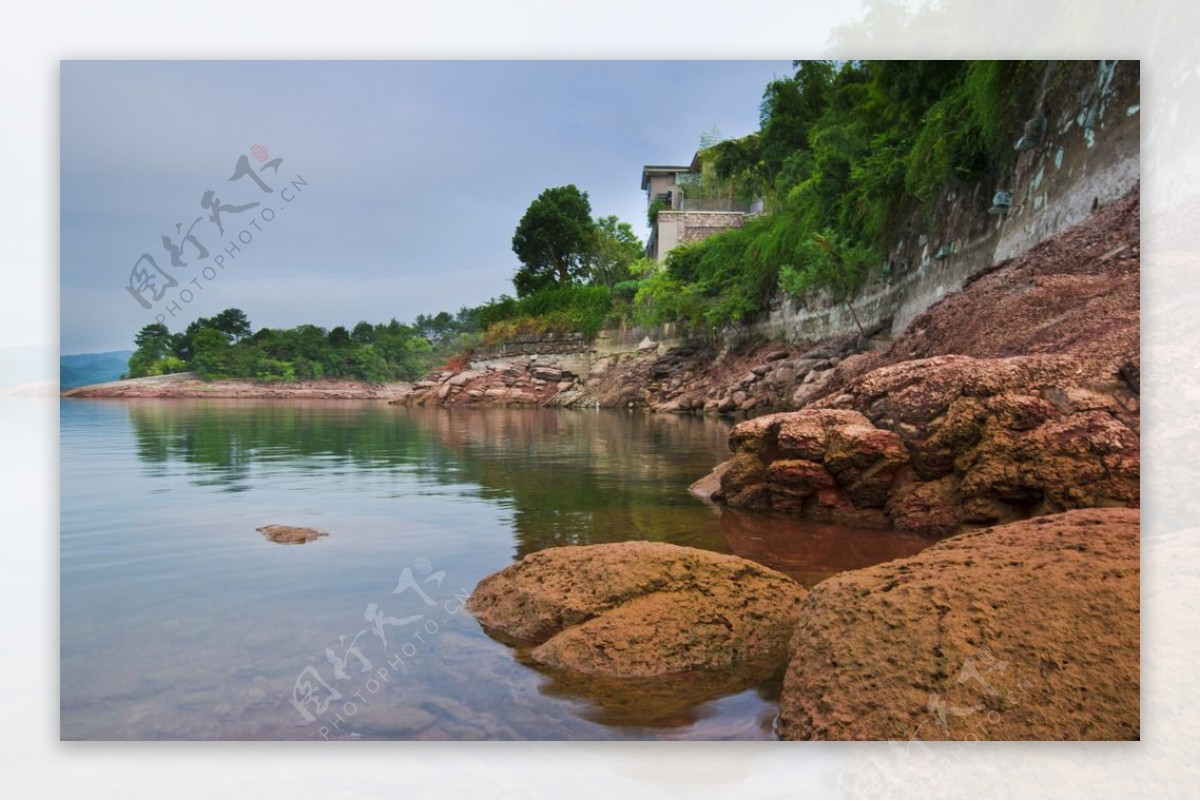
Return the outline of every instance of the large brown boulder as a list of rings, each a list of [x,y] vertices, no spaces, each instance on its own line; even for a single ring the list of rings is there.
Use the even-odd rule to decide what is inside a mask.
[[[1139,516],[1134,509],[1083,509],[966,533],[933,545],[916,556],[836,576],[812,588],[799,618],[780,703],[779,733],[786,739],[1059,740],[1137,739],[1139,735]]]
[[[540,666],[567,673],[611,677],[649,677],[689,671],[748,666],[774,667],[786,659],[787,643],[806,590],[788,577],[741,558],[661,543],[628,542],[590,546],[554,548],[540,551],[481,581],[466,605],[489,633],[511,642],[537,645],[528,654]]]

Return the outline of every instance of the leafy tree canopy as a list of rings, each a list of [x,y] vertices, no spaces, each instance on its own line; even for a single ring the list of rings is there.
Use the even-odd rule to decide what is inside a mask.
[[[616,283],[629,279],[629,267],[643,255],[644,245],[634,232],[630,224],[619,220],[614,214],[596,220],[593,248],[588,257],[588,275],[590,283],[612,288]]]
[[[129,361],[129,377],[195,370],[203,378],[247,378],[266,381],[338,378],[378,382],[415,379],[432,367],[433,349],[414,327],[392,320],[386,324],[357,323],[351,332],[339,325],[328,332],[309,323],[290,329],[262,329],[253,333],[243,312],[232,308],[213,318],[200,318],[172,336],[165,325],[157,323],[146,326],[134,337],[137,349]]]
[[[511,246],[521,264],[513,280],[519,297],[525,297],[553,285],[564,286],[585,278],[587,274],[587,258],[594,246],[596,234],[587,193],[571,185],[545,189],[530,205],[516,228]]]

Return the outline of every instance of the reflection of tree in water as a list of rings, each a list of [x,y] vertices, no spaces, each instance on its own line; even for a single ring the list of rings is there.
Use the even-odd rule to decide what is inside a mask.
[[[500,489],[513,505],[517,537],[516,558],[546,547],[646,539],[726,551],[713,513],[687,493],[687,486],[725,456],[726,424],[687,417],[632,415],[621,412],[571,412],[516,410],[465,410],[449,414],[434,411],[428,419],[447,445],[461,450],[474,470],[473,476],[483,487]]]
[[[413,482],[399,484],[414,493],[431,484],[449,487],[512,509],[515,559],[548,547],[645,539],[737,554],[782,571],[809,585],[836,572],[916,553],[930,541],[893,532],[867,531],[810,522],[783,515],[717,512],[689,495],[686,487],[726,456],[727,425],[713,420],[663,415],[518,409],[445,410],[396,408],[374,403],[182,402],[133,403],[128,406],[141,461],[153,470],[176,463],[189,466],[195,483],[228,491],[246,490],[266,471],[320,475],[323,471],[384,470],[409,475]]]
[[[500,501],[513,509],[517,557],[549,546],[650,539],[726,551],[714,514],[688,494],[686,487],[724,457],[727,425],[709,420],[612,412],[489,409],[485,410],[406,409],[378,404],[194,401],[131,403],[128,408],[142,462],[149,466],[182,463],[194,469],[194,482],[235,492],[252,487],[255,463],[308,474],[345,466],[410,473],[424,482],[475,488],[477,496]]]
[[[129,411],[140,459],[147,464],[180,462],[196,468],[196,484],[219,486],[228,491],[248,490],[254,463],[286,463],[288,469],[301,472],[317,472],[346,463],[364,468],[414,467],[423,463],[436,474],[438,466],[450,460],[446,454],[431,450],[420,427],[399,418],[386,408],[349,404],[341,405],[174,401],[130,404]]]

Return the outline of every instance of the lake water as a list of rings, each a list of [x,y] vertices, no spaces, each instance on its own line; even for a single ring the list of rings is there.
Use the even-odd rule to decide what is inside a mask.
[[[784,517],[719,513],[689,495],[686,487],[727,456],[727,422],[604,411],[406,409],[375,403],[337,402],[63,400],[61,408],[61,738],[67,739],[771,739],[779,678],[686,675],[653,682],[579,683],[537,671],[521,652],[488,638],[461,604],[479,579],[542,547],[639,539],[669,542],[754,558],[810,585],[836,572],[914,553],[929,541],[890,533],[805,524]],[[254,530],[268,524],[306,525],[330,535],[302,546],[271,543]]]

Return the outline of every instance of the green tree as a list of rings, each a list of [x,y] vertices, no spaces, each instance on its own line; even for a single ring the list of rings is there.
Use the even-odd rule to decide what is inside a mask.
[[[205,379],[218,378],[226,375],[226,363],[230,350],[230,343],[224,334],[212,328],[204,328],[195,334],[192,341],[195,352],[192,365],[200,377]]]
[[[588,257],[590,283],[606,286],[611,289],[615,284],[629,279],[629,267],[643,255],[644,245],[634,232],[630,224],[619,220],[614,214],[596,220],[595,239],[591,253]]]
[[[378,352],[373,344],[366,344],[356,349],[353,359],[352,368],[354,377],[371,383],[384,383],[391,377],[387,361]]]
[[[351,345],[351,338],[350,334],[344,326],[337,326],[330,330],[327,338],[328,342],[331,346],[339,348]]]
[[[787,158],[796,152],[807,148],[810,128],[822,115],[827,107],[835,73],[833,66],[829,61],[797,61],[795,77],[773,81],[766,87],[760,110],[760,156],[767,174],[774,176],[780,173]]]
[[[213,319],[201,317],[188,325],[185,330],[172,335],[171,346],[173,355],[190,364],[195,354],[194,345],[194,338],[201,330],[213,328]]]
[[[532,202],[517,226],[512,242],[512,248],[521,264],[513,279],[518,296],[525,297],[553,285],[565,286],[586,276],[588,256],[594,247],[595,229],[587,193],[570,184],[566,186],[546,189]]]
[[[819,288],[828,292],[831,300],[846,307],[861,335],[865,337],[866,333],[853,306],[854,301],[877,266],[876,254],[869,248],[851,245],[831,231],[827,231],[815,233],[796,249],[797,265],[786,265],[780,270],[779,285],[793,296],[799,296],[810,289]]]
[[[350,335],[352,340],[358,344],[369,344],[375,341],[375,327],[365,321],[361,321],[353,327]]]
[[[127,376],[132,377],[139,377],[147,375],[162,374],[153,372],[155,363],[170,355],[172,340],[168,329],[162,322],[145,325],[135,336],[135,343],[136,349],[129,359]]]
[[[158,359],[167,355],[170,347],[170,333],[168,327],[161,323],[153,323],[143,327],[135,337],[135,344],[138,350],[143,352],[152,359]]]
[[[419,335],[431,344],[436,344],[456,329],[456,320],[449,312],[443,311],[435,315],[420,314],[414,319],[414,326]]]
[[[236,342],[250,335],[252,330],[250,323],[244,312],[236,308],[229,308],[219,313],[211,322],[211,327],[225,335],[230,342]]]

